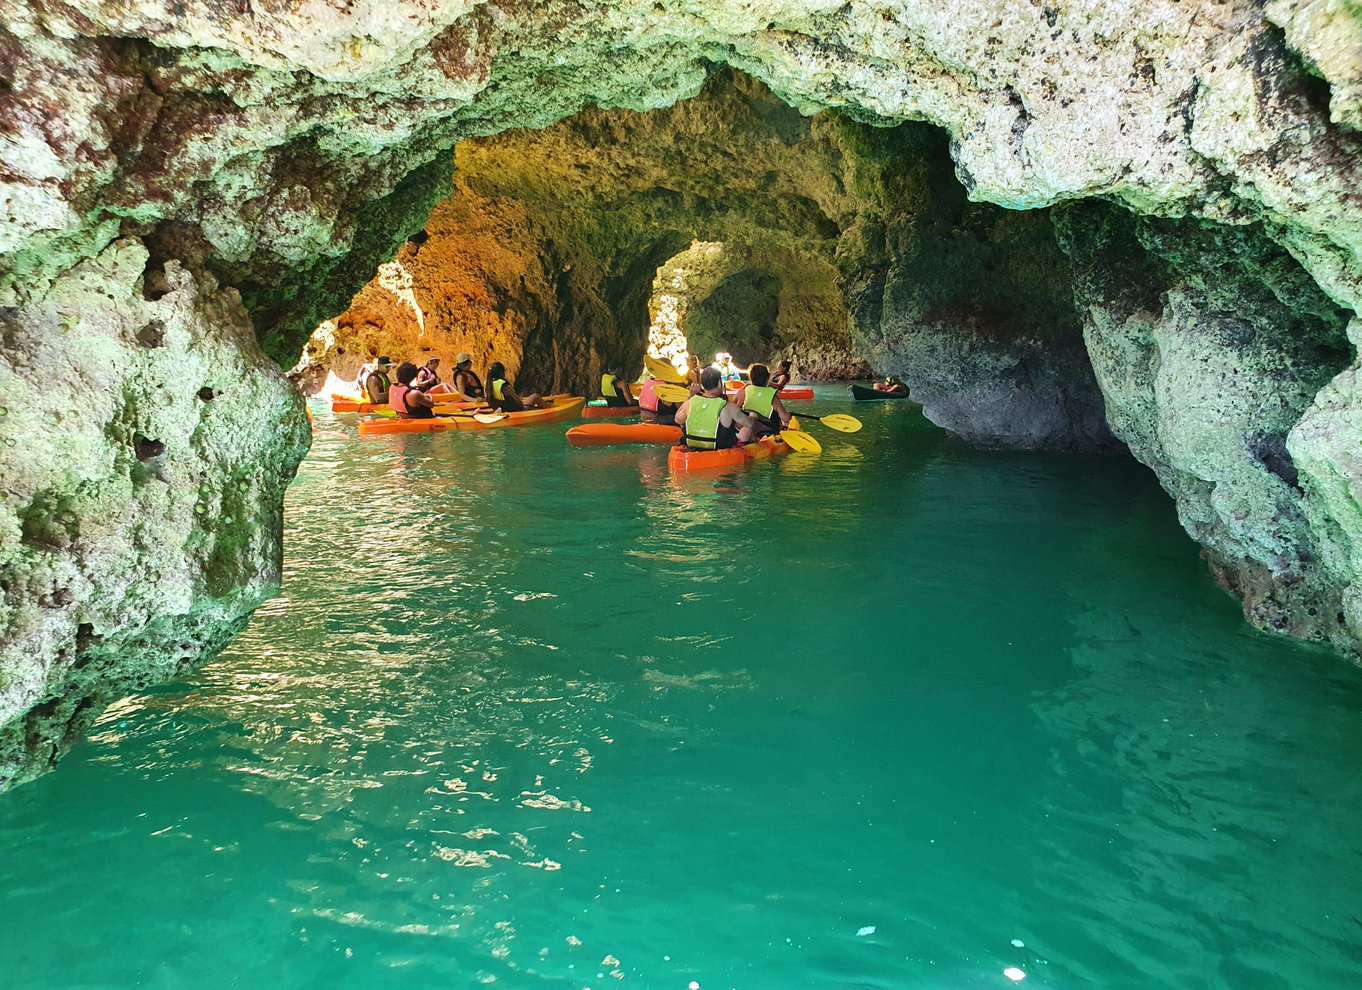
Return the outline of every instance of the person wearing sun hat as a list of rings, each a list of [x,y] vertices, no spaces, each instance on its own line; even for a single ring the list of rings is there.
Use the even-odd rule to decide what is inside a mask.
[[[368,401],[378,404],[386,403],[388,399],[388,392],[391,386],[390,370],[392,365],[391,359],[386,355],[378,357],[374,370],[365,381],[365,390]]]
[[[472,356],[467,352],[460,352],[456,357],[456,366],[453,379],[453,386],[456,392],[465,398],[471,400],[485,398],[485,390],[479,377],[472,369]]]

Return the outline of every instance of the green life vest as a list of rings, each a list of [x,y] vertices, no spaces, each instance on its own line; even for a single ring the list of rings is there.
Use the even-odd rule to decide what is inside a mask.
[[[726,398],[697,395],[689,400],[690,404],[685,423],[686,437],[686,445],[694,449],[703,450],[716,450],[717,435],[722,413],[728,402]]]
[[[749,384],[745,387],[743,406],[744,411],[753,412],[767,420],[772,419],[773,407],[773,401],[777,393],[777,389]]]
[[[601,380],[601,386],[600,390],[603,397],[611,398],[618,397],[618,392],[615,385],[616,376],[608,374],[603,374]]]
[[[492,382],[492,393],[495,400],[500,401],[504,401],[503,387],[506,383],[504,379],[497,379]]]

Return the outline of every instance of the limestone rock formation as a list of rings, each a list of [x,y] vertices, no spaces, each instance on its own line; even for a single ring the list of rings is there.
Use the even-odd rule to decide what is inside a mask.
[[[283,490],[309,444],[302,401],[260,352],[240,297],[206,275],[193,277],[174,262],[149,270],[147,250],[133,240],[119,240],[62,275],[19,307],[0,311],[5,347],[0,363],[0,447],[5,463],[0,510],[0,786],[50,767],[107,703],[135,688],[162,680],[220,650],[279,582]]]
[[[300,407],[247,336],[247,314],[269,357],[291,363],[315,326],[338,313],[450,192],[450,150],[462,140],[551,124],[584,108],[652,110],[695,95],[717,65],[742,69],[799,112],[832,111],[863,124],[937,127],[968,201],[936,193],[908,220],[890,209],[904,164],[857,152],[854,171],[807,177],[817,194],[786,200],[770,227],[791,227],[791,250],[825,242],[861,342],[898,365],[950,373],[926,406],[940,423],[991,443],[1102,443],[1093,382],[1115,433],[1156,470],[1225,583],[1245,595],[1253,621],[1356,649],[1362,630],[1362,503],[1356,454],[1362,413],[1355,348],[1362,339],[1362,137],[1359,133],[1359,9],[1348,0],[937,3],[679,0],[591,4],[397,0],[233,6],[189,0],[0,0],[0,381],[6,466],[0,562],[4,777],[47,765],[105,696],[210,651],[234,630],[277,573],[279,496],[305,443]],[[599,340],[563,356],[527,336],[521,374],[550,376],[621,343],[609,326],[640,326],[656,268],[702,232],[663,226],[651,236],[577,237],[593,256],[562,260],[606,287],[573,296],[604,303]],[[916,285],[916,264],[937,252],[1013,285],[1046,280],[1025,311],[1051,328],[987,341],[1000,299],[950,293],[944,265]],[[551,157],[465,186],[483,199],[534,202],[571,164]],[[29,398],[65,388],[88,398],[75,416]],[[666,160],[639,188],[678,189]],[[605,165],[577,182],[618,184]],[[1074,314],[1061,314],[1059,285],[1069,280]]]

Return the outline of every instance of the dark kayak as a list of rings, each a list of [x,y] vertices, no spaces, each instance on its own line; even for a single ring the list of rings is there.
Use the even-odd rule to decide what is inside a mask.
[[[855,399],[863,401],[909,399],[909,394],[900,394],[890,393],[858,384],[852,384],[850,387]]]

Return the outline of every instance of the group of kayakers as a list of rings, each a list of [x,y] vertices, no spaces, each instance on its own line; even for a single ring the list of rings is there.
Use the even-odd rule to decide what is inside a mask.
[[[437,401],[482,403],[497,411],[512,412],[543,408],[549,403],[537,392],[521,396],[508,380],[504,362],[493,362],[487,369],[487,385],[472,368],[472,356],[465,351],[456,355],[454,375],[449,383],[443,382],[440,373],[441,358],[431,356],[422,367],[408,361],[395,366],[386,354],[363,366],[357,375],[356,384],[370,403],[390,405],[399,416],[411,418],[429,418],[435,415],[434,408]]]
[[[658,386],[673,384],[657,377],[647,377],[639,385],[636,397],[630,383],[621,380],[617,369],[608,369],[602,376],[601,393],[609,406],[637,405],[643,423],[684,426],[684,443],[694,449],[723,449],[756,440],[789,427],[791,416],[779,399],[779,391],[791,381],[791,362],[780,360],[773,375],[766,364],[755,363],[744,373],[733,364],[731,355],[721,351],[711,366],[703,367],[695,354],[688,355],[685,386],[691,397],[680,403],[664,401],[657,393]],[[727,385],[734,380],[743,383],[730,395]]]

